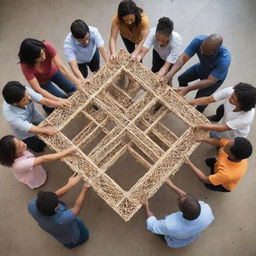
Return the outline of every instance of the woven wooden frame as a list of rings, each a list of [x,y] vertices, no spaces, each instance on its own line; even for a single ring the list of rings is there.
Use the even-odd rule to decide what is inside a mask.
[[[48,126],[55,127],[58,131],[56,136],[41,135],[40,138],[52,149],[58,152],[74,145],[79,148],[75,153],[67,156],[63,160],[73,171],[80,174],[84,180],[90,184],[96,193],[126,221],[129,221],[141,206],[140,200],[142,195],[146,194],[148,198],[153,196],[163,184],[166,178],[176,173],[184,161],[184,155],[190,155],[200,144],[195,140],[196,136],[207,137],[207,132],[194,128],[197,124],[208,123],[208,120],[191,106],[171,88],[140,63],[130,61],[128,53],[122,49],[118,52],[116,60],[111,61],[98,71],[83,88],[72,95],[69,99],[72,108],[58,108],[39,125],[43,127]],[[105,173],[117,160],[127,150],[134,158],[148,170],[129,191],[125,191],[112,179]],[[159,121],[170,112],[175,114],[189,127],[179,138]],[[78,115],[84,116],[89,122],[80,133],[70,140],[63,134],[62,129]],[[87,156],[82,150],[87,145],[97,138],[102,132],[105,136]],[[130,81],[126,88],[122,88],[116,85],[114,81],[125,74]],[[134,97],[142,88],[145,95],[134,101]],[[154,111],[155,106],[161,104],[158,111]],[[111,129],[107,128],[109,124],[115,125]],[[96,110],[91,106],[96,105],[100,108]]]

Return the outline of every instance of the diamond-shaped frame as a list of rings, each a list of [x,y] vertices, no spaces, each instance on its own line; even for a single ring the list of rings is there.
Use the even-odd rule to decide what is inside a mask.
[[[196,124],[210,123],[205,117],[191,106],[171,88],[154,74],[138,62],[130,61],[128,52],[121,49],[117,54],[117,58],[107,64],[101,69],[84,85],[83,89],[73,94],[69,99],[72,108],[58,108],[39,125],[55,127],[58,131],[55,136],[40,135],[41,139],[45,141],[49,147],[58,152],[74,145],[78,145],[78,149],[74,154],[66,156],[63,160],[74,172],[78,173],[90,184],[97,194],[109,204],[125,221],[129,221],[141,206],[140,200],[142,195],[146,194],[148,198],[153,196],[160,188],[166,178],[176,173],[184,161],[184,155],[189,155],[196,149],[199,144],[196,140],[197,136],[205,137],[208,133],[204,130],[195,128]],[[137,181],[129,191],[125,191],[105,173],[127,149],[136,160],[149,169],[147,173]],[[179,138],[159,121],[170,111],[178,117],[189,127]],[[70,140],[62,133],[62,129],[78,115],[82,115],[90,121],[83,130]],[[88,155],[80,149],[98,136],[100,131],[106,135]],[[129,79],[129,85],[122,89],[114,84],[114,80],[126,74]],[[134,95],[142,88],[146,93],[137,100],[133,100]],[[114,123],[114,127],[111,131],[105,127],[110,122]],[[160,102],[160,110],[153,112],[154,106]],[[166,149],[161,148],[157,140],[164,144]],[[98,106],[98,110],[91,108],[94,104]]]

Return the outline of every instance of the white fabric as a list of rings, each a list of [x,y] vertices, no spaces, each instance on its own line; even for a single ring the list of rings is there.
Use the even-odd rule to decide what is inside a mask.
[[[224,104],[224,115],[220,122],[227,125],[227,126],[233,130],[231,130],[226,131],[222,132],[218,132],[218,135],[223,138],[227,138],[232,139],[236,137],[247,137],[247,136],[250,131],[250,127],[253,121],[255,113],[255,108],[254,108],[247,112],[244,111],[234,112],[234,109],[237,107],[229,102],[229,97],[233,94],[234,90],[231,86],[213,94],[214,100],[218,101],[226,99],[225,103]]]
[[[159,55],[162,59],[168,62],[173,64],[175,63],[182,52],[181,45],[182,47],[182,41],[181,37],[178,33],[173,31],[172,34],[172,38],[168,44],[168,45],[164,47],[160,47],[155,37],[156,31],[156,27],[151,29],[143,45],[144,47],[148,49],[152,47],[154,44],[154,49]]]

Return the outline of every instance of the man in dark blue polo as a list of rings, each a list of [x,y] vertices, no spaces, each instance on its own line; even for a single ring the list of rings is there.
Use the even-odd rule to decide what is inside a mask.
[[[221,85],[224,81],[227,75],[231,60],[231,56],[229,52],[222,44],[223,40],[221,36],[217,34],[213,34],[208,37],[204,35],[199,36],[193,39],[184,52],[180,56],[179,58],[173,66],[171,70],[167,73],[163,79],[167,82],[171,83],[173,77],[183,66],[190,58],[197,54],[200,62],[196,64],[187,69],[187,70],[178,77],[179,85],[180,86],[177,91],[181,96],[185,96],[189,92],[193,90],[198,90],[195,98],[198,98],[212,95]],[[197,111],[203,112],[207,105],[202,106],[197,106]],[[201,79],[193,83],[188,86],[188,83],[197,79]]]

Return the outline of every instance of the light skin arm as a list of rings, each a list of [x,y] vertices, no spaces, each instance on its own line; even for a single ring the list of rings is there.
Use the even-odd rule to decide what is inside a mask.
[[[119,27],[115,24],[112,23],[111,29],[111,33],[109,41],[110,56],[112,56],[109,58],[113,59],[115,58],[116,44],[117,37],[119,32]]]
[[[209,97],[204,97],[198,98],[187,102],[191,105],[208,105],[208,104],[216,102],[216,101],[213,96],[207,96]]]
[[[149,206],[149,203],[146,197],[146,195],[142,197],[141,200],[141,204],[144,206],[147,218],[152,217],[150,216],[154,216],[154,215]]]
[[[207,176],[198,168],[191,162],[187,156],[185,156],[185,163],[190,167],[193,172],[197,177],[199,180],[205,184],[211,184],[210,179],[209,181],[209,176]]]
[[[172,183],[172,182],[168,177],[165,181],[166,184],[175,192],[180,196],[183,196],[187,194],[187,193],[182,190]]]
[[[29,132],[35,134],[43,134],[51,136],[55,135],[57,132],[57,130],[55,128],[51,127],[41,127],[33,125],[32,126],[28,131]]]
[[[56,191],[55,192],[56,195],[60,198],[72,188],[80,181],[81,177],[78,175],[77,174],[73,174],[68,180],[68,182],[63,186]]]
[[[76,215],[77,217],[80,212],[85,200],[87,193],[90,188],[90,185],[89,185],[85,183],[82,188],[80,193],[77,198],[74,205],[71,209],[74,213],[75,217]]]
[[[59,70],[63,75],[65,77],[72,82],[79,88],[81,87],[81,81],[79,80],[66,68],[58,54],[56,54],[54,58],[52,60],[53,62]]]
[[[34,166],[40,165],[40,164],[54,161],[62,158],[69,154],[74,152],[76,149],[75,147],[71,147],[61,152],[50,154],[48,154],[41,156],[35,158],[33,165]]]
[[[74,75],[79,79],[83,80],[84,78],[81,72],[80,71],[76,60],[73,60],[69,62],[68,63]]]
[[[103,45],[104,46],[98,47],[99,51],[105,62],[106,63],[110,61],[110,56],[105,46]]]

